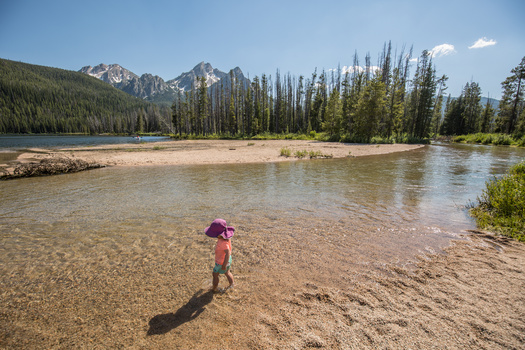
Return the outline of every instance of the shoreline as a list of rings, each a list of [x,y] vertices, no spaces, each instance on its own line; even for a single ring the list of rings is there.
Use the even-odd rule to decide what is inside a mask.
[[[331,158],[355,157],[386,154],[414,150],[425,146],[423,145],[395,144],[347,144],[335,142],[325,142],[305,140],[178,140],[151,143],[108,145],[102,145],[90,147],[74,147],[50,149],[40,148],[34,148],[20,152],[16,160],[0,164],[0,169],[11,170],[17,165],[21,163],[37,162],[43,159],[58,157],[71,157],[106,166],[141,166],[164,165],[230,164],[277,162],[300,160],[293,155],[297,151],[317,152]],[[283,148],[291,149],[291,157],[280,156]]]

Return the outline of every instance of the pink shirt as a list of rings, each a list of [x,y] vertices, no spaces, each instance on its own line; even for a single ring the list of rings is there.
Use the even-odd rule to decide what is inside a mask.
[[[218,238],[217,243],[215,249],[215,263],[223,265],[226,254],[225,250],[229,250],[231,255],[232,248],[231,244],[231,240],[219,239]]]

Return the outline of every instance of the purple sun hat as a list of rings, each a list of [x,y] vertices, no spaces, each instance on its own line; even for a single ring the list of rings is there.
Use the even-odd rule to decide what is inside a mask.
[[[219,236],[219,235],[223,235],[221,236],[226,239],[230,239],[234,234],[234,227],[230,226],[227,226],[226,221],[223,219],[215,219],[210,226],[205,229],[205,234],[210,237],[215,238]]]

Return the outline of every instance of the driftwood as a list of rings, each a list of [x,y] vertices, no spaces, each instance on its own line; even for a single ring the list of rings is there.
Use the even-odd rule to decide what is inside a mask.
[[[57,157],[53,158],[42,159],[40,162],[21,163],[14,168],[13,173],[6,172],[0,176],[0,179],[5,180],[25,177],[42,176],[62,174],[67,173],[71,173],[104,167],[103,165],[79,159],[73,159],[65,157]]]

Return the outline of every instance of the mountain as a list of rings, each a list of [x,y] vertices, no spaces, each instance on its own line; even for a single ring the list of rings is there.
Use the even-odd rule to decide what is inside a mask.
[[[100,64],[95,67],[87,66],[83,67],[79,72],[93,76],[108,83],[112,85],[120,84],[124,81],[127,81],[140,78],[135,74],[117,64],[106,65],[104,64]]]
[[[480,97],[480,103],[483,108],[486,106],[487,102],[495,109],[497,110],[499,107],[500,100],[494,99],[495,98]],[[443,101],[443,105],[442,106],[444,111],[447,102],[447,98],[446,97]],[[456,100],[459,98],[457,97],[451,97],[451,101]]]
[[[148,74],[144,74],[140,77],[132,72],[124,68],[117,64],[105,65],[107,64],[100,64],[94,67],[88,66],[83,67],[80,72],[93,76],[133,96],[144,99],[169,88],[162,78]]]
[[[480,102],[483,107],[485,107],[487,103],[488,101],[494,109],[498,109],[499,107],[500,100],[495,99],[493,98],[481,97]]]
[[[244,84],[249,84],[250,82],[244,75],[239,67],[234,68],[229,74],[212,67],[210,63],[201,62],[188,72],[182,73],[177,77],[166,82],[158,76],[154,76],[151,74],[144,74],[139,76],[117,64],[105,65],[107,64],[100,64],[94,67],[86,66],[80,69],[79,72],[93,76],[133,96],[138,97],[157,104],[169,106],[177,96],[178,92],[186,92],[198,87],[200,78],[205,77],[208,87],[213,88],[220,82],[225,86],[229,87],[231,83],[230,73]]]
[[[153,104],[125,93],[102,81],[81,73],[59,69],[0,59],[0,133],[130,133],[135,131],[138,116],[142,118],[147,131],[170,131],[164,126],[171,116],[168,108],[160,108]],[[119,74],[115,68],[109,74],[105,67],[91,68],[91,74],[96,74],[109,80],[113,79],[116,84],[119,79],[123,81],[133,73],[121,69]]]
[[[183,92],[189,91],[194,87],[199,86],[199,79],[205,76],[207,85],[209,87],[216,83],[227,76],[228,74],[214,68],[208,63],[201,62],[197,65],[189,72],[183,73],[176,78],[167,82],[170,87],[176,91],[179,90]]]

